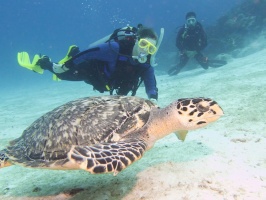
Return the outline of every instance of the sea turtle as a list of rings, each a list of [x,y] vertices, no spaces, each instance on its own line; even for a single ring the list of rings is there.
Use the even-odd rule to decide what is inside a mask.
[[[98,173],[105,173],[112,172],[116,174],[143,156],[144,152],[151,148],[157,140],[175,131],[179,138],[184,140],[187,130],[197,129],[217,120],[224,113],[219,105],[214,101],[208,98],[185,98],[175,101],[164,108],[160,108],[147,99],[136,97],[120,96],[116,95],[114,96],[86,97],[66,103],[45,114],[34,122],[24,131],[20,137],[10,142],[9,146],[0,152],[0,168],[16,164],[22,165],[26,167],[32,167],[56,169],[83,169],[88,171],[93,174]]]

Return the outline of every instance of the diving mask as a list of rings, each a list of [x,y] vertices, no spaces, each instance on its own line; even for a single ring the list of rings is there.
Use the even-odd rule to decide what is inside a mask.
[[[195,25],[197,21],[195,17],[191,17],[187,19],[186,22],[188,26],[195,26]]]
[[[157,51],[157,47],[149,41],[147,39],[143,39],[143,38],[138,41],[138,46],[142,49],[144,49],[147,53],[152,55]]]

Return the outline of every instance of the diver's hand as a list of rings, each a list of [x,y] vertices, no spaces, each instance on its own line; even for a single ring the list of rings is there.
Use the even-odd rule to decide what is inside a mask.
[[[156,105],[157,105],[158,102],[157,99],[151,98],[149,100]]]
[[[149,96],[149,99],[152,103],[157,104],[158,94],[158,93],[154,94],[150,94]]]

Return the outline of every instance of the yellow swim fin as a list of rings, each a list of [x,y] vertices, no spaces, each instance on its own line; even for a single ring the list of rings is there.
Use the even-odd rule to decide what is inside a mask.
[[[77,46],[75,45],[71,45],[69,48],[67,53],[65,57],[58,62],[59,64],[63,64],[72,58],[72,56],[69,56],[69,55],[73,48],[77,48]],[[56,76],[56,74],[53,74],[53,80],[56,81],[60,81],[61,79]]]
[[[40,57],[37,53],[34,57],[32,63],[30,60],[29,54],[26,52],[19,52],[17,55],[18,64],[21,66],[38,73],[41,74],[43,74],[44,70],[38,65],[36,65],[37,61],[41,58]]]
[[[57,74],[53,74],[52,79],[55,81],[60,81],[62,80],[55,75]]]
[[[63,64],[72,58],[72,56],[69,56],[69,55],[73,48],[77,48],[77,46],[75,45],[71,45],[69,48],[67,53],[65,57],[59,61],[59,64]]]

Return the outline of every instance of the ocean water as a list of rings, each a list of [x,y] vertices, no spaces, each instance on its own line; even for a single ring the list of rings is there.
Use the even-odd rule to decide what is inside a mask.
[[[266,86],[265,53],[266,39],[263,32],[258,33],[257,38],[233,52],[225,52],[219,56],[228,59],[228,64],[222,67],[204,70],[192,61],[187,65],[193,65],[193,69],[188,71],[184,70],[177,76],[170,77],[166,75],[169,65],[174,63],[176,54],[175,39],[177,28],[183,24],[185,14],[189,11],[195,11],[201,23],[206,27],[215,25],[218,19],[225,15],[234,7],[244,2],[239,0],[230,1],[226,0],[187,1],[175,0],[153,1],[149,0],[125,1],[81,0],[73,1],[39,1],[30,0],[17,2],[7,1],[1,2],[0,13],[1,27],[0,31],[2,48],[1,52],[0,105],[1,114],[0,123],[0,149],[6,147],[9,141],[16,138],[36,119],[61,104],[80,97],[102,95],[92,90],[91,86],[82,82],[52,81],[51,73],[37,74],[19,66],[16,59],[17,52],[26,51],[33,55],[37,53],[48,55],[54,60],[61,60],[70,45],[75,44],[84,50],[91,43],[109,34],[116,28],[141,23],[154,28],[158,33],[161,27],[165,27],[165,37],[157,55],[159,66],[155,68],[159,91],[158,105],[163,107],[178,98],[204,96],[218,100],[226,115],[208,127],[190,132],[185,142],[181,142],[172,134],[157,142],[152,150],[147,152],[143,158],[116,176],[110,175],[91,175],[84,171],[73,171],[33,169],[16,166],[0,169],[0,199],[98,199],[164,199],[168,200],[177,199],[248,199],[257,200],[264,199],[266,195],[266,133],[265,112]],[[145,89],[141,86],[137,92],[137,96],[146,98]],[[257,4],[264,1],[251,1]]]
[[[56,61],[64,57],[70,45],[74,44],[78,45],[81,49],[86,49],[89,44],[111,33],[114,29],[128,25],[135,26],[139,23],[152,27],[159,33],[161,27],[165,28],[165,37],[162,45],[161,52],[168,48],[170,43],[174,49],[176,28],[184,23],[184,17],[187,12],[193,10],[198,14],[198,18],[204,25],[213,24],[219,17],[223,15],[233,7],[241,2],[241,0],[236,0],[232,1],[228,0],[222,1],[217,0],[213,1],[209,0],[203,2],[198,2],[191,0],[184,2],[180,0],[165,0],[161,1],[143,0],[130,1],[100,0],[55,1],[51,0],[44,1],[38,0],[27,0],[23,1],[2,1],[0,9],[0,19],[1,23],[0,36],[1,34],[0,42],[2,47],[1,54],[1,77],[0,81],[2,88],[24,86],[32,82],[37,83],[48,78],[45,76],[39,76],[28,71],[18,66],[16,58],[17,52],[26,51],[32,56],[39,53],[47,55]]]

